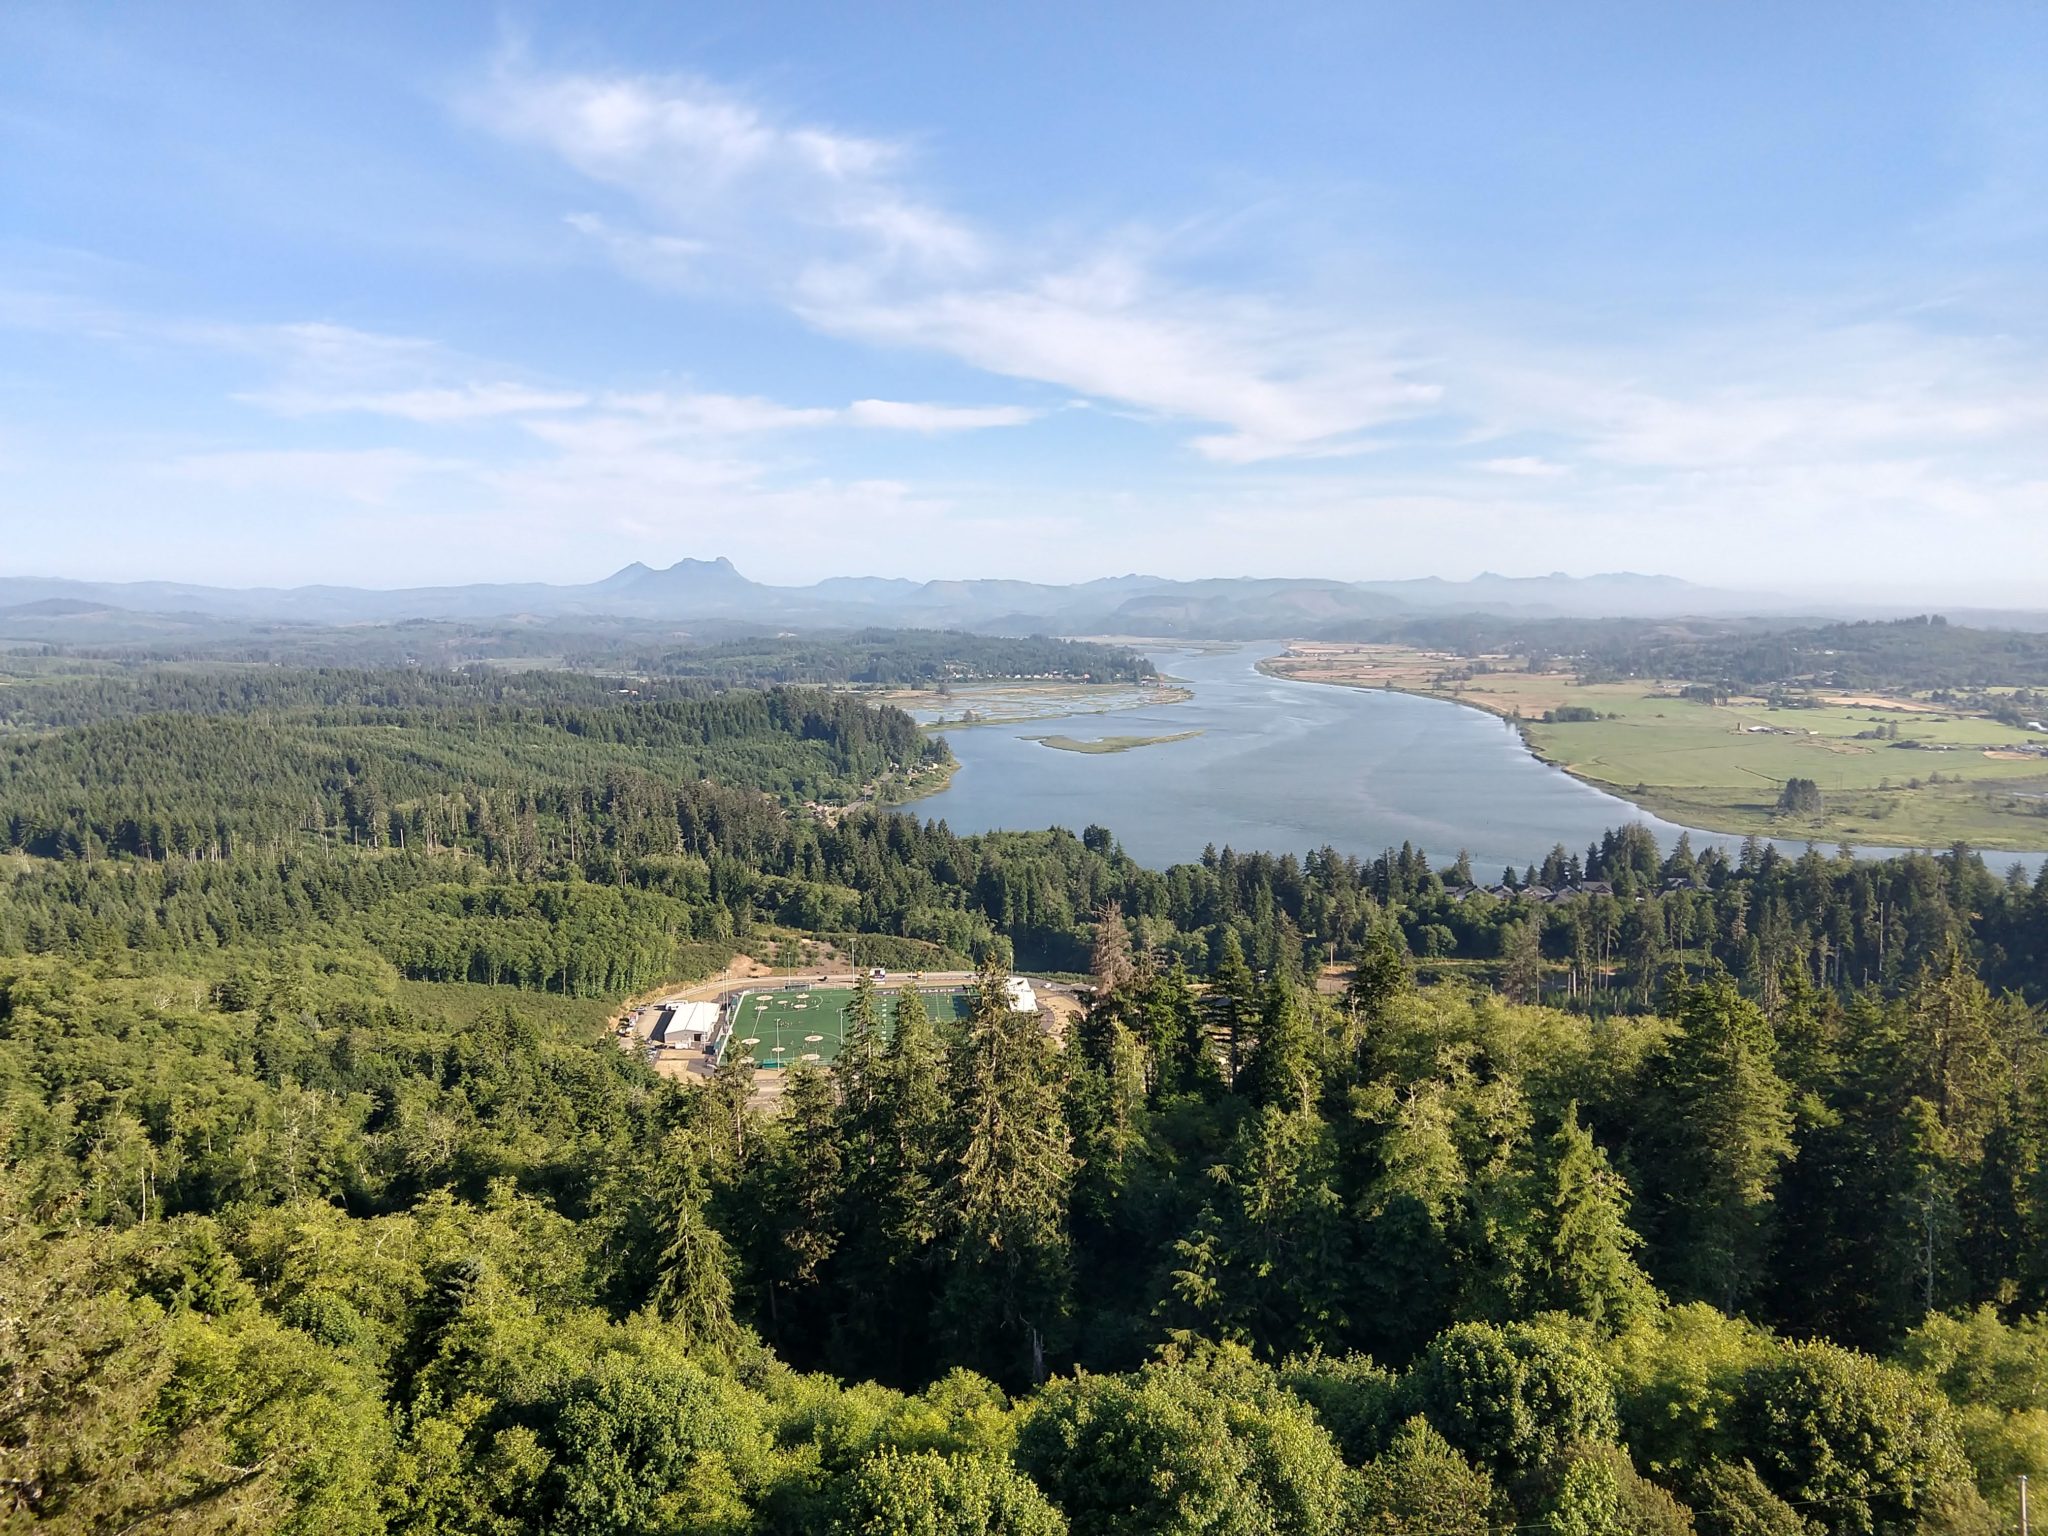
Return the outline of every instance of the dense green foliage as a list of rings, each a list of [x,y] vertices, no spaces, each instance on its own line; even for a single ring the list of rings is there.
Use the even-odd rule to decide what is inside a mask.
[[[2037,707],[2048,697],[2040,682],[2048,673],[2048,632],[1955,625],[1935,614],[1895,620],[1822,623],[1749,619],[1524,619],[1470,614],[1386,622],[1350,637],[1449,650],[1474,659],[1504,656],[1573,667],[1587,682],[1632,677],[1692,682],[1705,700],[1732,692],[1768,693],[1784,687],[1823,687],[1854,691],[1928,692],[1992,705],[1998,696],[1981,697],[1982,689],[2019,690],[2022,701]]]
[[[1404,849],[1374,860],[1219,853],[1165,872],[1138,868],[1103,829],[963,838],[899,814],[808,810],[798,774],[900,761],[919,741],[892,717],[797,692],[681,701],[365,699],[351,681],[319,700],[121,711],[19,737],[0,799],[6,826],[72,826],[76,839],[12,836],[0,906],[0,1521],[61,1531],[934,1533],[1474,1536],[1511,1527],[1594,1536],[1986,1536],[2011,1519],[2014,1478],[2048,1457],[2047,889],[1992,876],[1968,850],[1883,863],[1661,852],[1637,828],[1544,861],[1492,894]],[[798,932],[971,952],[985,965],[968,1020],[935,1027],[915,989],[859,991],[834,1072],[792,1071],[769,1109],[739,1057],[694,1084],[659,1078],[609,1035],[603,1002]],[[1011,957],[1092,973],[1088,1008],[1059,1038],[1006,1004]],[[322,753],[356,764],[330,793],[346,834],[263,830]],[[189,855],[92,831],[210,802],[221,834]],[[1351,963],[1341,994],[1311,985],[1331,947]]]
[[[345,841],[357,845],[480,849],[537,839],[542,823],[577,856],[580,827],[600,815],[613,827],[659,813],[675,822],[673,786],[715,776],[795,800],[843,802],[889,779],[944,762],[950,754],[899,711],[877,711],[844,694],[793,688],[674,701],[599,696],[580,678],[552,699],[545,687],[505,690],[404,684],[388,702],[355,696],[376,689],[314,677],[249,688],[247,704],[219,689],[220,707],[123,715],[0,744],[0,844],[47,857],[217,855]],[[305,707],[270,707],[278,695],[316,700]],[[537,848],[515,856],[530,870]]]
[[[1595,662],[1621,675],[1684,677],[1756,690],[1796,679],[1844,689],[1959,690],[1997,686],[2033,686],[2048,672],[2048,633],[1955,626],[1935,615],[1891,621],[1860,621],[1701,641],[1648,635],[1631,643],[1597,646],[1588,653]]]
[[[1008,638],[953,631],[868,629],[845,634],[736,640],[636,657],[633,668],[654,676],[703,679],[727,686],[762,686],[772,684],[848,684],[926,687],[973,681],[1039,678],[1101,683],[1140,681],[1157,675],[1152,663],[1123,646],[1044,637]]]
[[[731,623],[692,624],[692,642],[680,645],[674,624],[637,619],[559,618],[543,622],[414,620],[335,626],[187,619],[108,612],[101,626],[88,616],[40,632],[78,636],[65,645],[27,645],[9,664],[65,674],[93,671],[114,675],[155,664],[253,664],[268,668],[375,669],[391,676],[413,668],[431,673],[477,665],[562,666],[598,677],[636,681],[693,680],[721,687],[763,687],[781,684],[929,687],[945,682],[1042,677],[1091,682],[1136,681],[1155,675],[1151,663],[1127,648],[1093,642],[922,629],[813,630],[799,636]],[[0,610],[0,639],[39,633],[27,614]]]

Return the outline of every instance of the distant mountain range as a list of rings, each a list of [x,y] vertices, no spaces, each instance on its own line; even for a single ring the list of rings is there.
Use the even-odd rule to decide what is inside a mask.
[[[636,562],[597,582],[578,585],[513,583],[379,590],[325,585],[238,589],[165,582],[98,582],[22,577],[0,578],[0,637],[64,639],[82,628],[131,630],[141,639],[165,619],[333,625],[429,620],[557,622],[590,619],[802,629],[876,626],[954,628],[993,633],[1120,634],[1155,636],[1260,637],[1327,632],[1355,623],[1459,612],[1519,617],[1670,617],[1783,610],[1779,601],[1693,585],[1675,578],[1627,573],[1516,578],[1485,574],[1469,581],[1419,580],[1348,582],[1307,578],[1222,578],[1184,581],[1132,574],[1062,586],[1001,579],[919,581],[874,577],[835,577],[801,588],[757,583],[724,559],[684,559],[662,570]]]

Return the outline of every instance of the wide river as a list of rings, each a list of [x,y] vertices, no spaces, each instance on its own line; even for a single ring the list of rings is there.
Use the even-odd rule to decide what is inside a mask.
[[[1205,846],[1301,853],[1324,846],[1367,857],[1407,841],[1444,867],[1464,849],[1481,881],[1495,880],[1504,866],[1538,863],[1555,843],[1579,852],[1608,829],[1640,820],[1666,849],[1682,830],[1534,758],[1508,722],[1466,706],[1401,693],[1287,681],[1259,673],[1256,662],[1283,649],[1269,644],[1219,652],[1163,649],[1148,653],[1157,666],[1193,689],[1186,702],[947,731],[960,767],[946,790],[906,807],[923,818],[943,818],[955,832],[1104,825],[1139,862],[1156,867],[1200,857]],[[1095,755],[1054,749],[1028,738],[1061,733],[1086,741],[1115,736],[1159,736],[1199,730],[1191,739]],[[1693,846],[1739,847],[1742,838],[1693,830]],[[2033,869],[2042,855],[1987,855],[2001,869],[2016,859]],[[1789,854],[1805,845],[1780,842]]]

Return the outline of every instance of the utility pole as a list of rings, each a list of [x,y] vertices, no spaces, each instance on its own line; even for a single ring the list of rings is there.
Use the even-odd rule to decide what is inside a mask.
[[[2021,1536],[2029,1536],[2028,1483],[2028,1478],[2026,1474],[2019,1475],[2020,1527]]]

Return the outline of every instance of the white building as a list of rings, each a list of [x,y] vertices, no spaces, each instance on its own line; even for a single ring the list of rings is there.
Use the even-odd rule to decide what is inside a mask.
[[[1034,990],[1027,979],[1014,975],[1007,978],[1005,985],[1010,1008],[1017,1012],[1037,1012],[1038,1005]]]
[[[717,1004],[708,1002],[680,1002],[669,1005],[662,1022],[659,1043],[665,1047],[702,1049],[711,1043],[717,1030],[721,1009]]]

